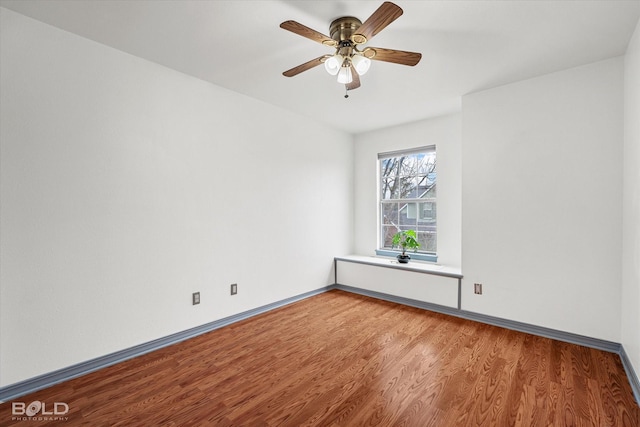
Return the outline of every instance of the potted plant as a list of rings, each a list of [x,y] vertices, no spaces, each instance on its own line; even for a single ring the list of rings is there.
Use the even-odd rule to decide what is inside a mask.
[[[408,263],[411,257],[405,253],[407,249],[412,249],[415,251],[420,247],[420,243],[417,240],[416,232],[413,230],[403,230],[405,231],[400,231],[393,236],[392,247],[398,246],[402,247],[402,253],[399,255],[397,257],[399,263]]]

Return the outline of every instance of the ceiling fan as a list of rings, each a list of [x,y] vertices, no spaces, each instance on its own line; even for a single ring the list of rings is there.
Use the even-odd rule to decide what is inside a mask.
[[[327,46],[335,48],[335,53],[331,55],[327,54],[311,60],[284,72],[284,76],[291,77],[324,63],[326,71],[332,75],[337,75],[337,83],[344,84],[347,91],[360,87],[360,77],[367,72],[371,64],[371,60],[381,61],[411,66],[417,65],[423,55],[419,53],[373,47],[365,47],[361,50],[358,46],[366,43],[387,26],[403,14],[403,10],[392,2],[385,2],[363,23],[357,18],[349,16],[337,18],[330,25],[330,37],[318,32],[295,21],[289,20],[282,23],[279,27]]]

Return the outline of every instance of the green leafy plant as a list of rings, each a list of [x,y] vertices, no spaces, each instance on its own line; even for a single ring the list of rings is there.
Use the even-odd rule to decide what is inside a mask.
[[[413,249],[415,252],[420,247],[420,243],[417,240],[417,236],[415,230],[403,230],[405,231],[400,231],[393,236],[392,244],[394,248],[397,246],[402,247],[402,254],[404,257],[406,249]]]

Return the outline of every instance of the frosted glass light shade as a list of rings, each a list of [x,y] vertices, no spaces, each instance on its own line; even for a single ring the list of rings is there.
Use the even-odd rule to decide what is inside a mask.
[[[344,59],[341,55],[337,54],[325,60],[324,65],[327,72],[332,75],[336,75],[339,72]]]
[[[371,64],[371,60],[361,55],[354,55],[351,60],[355,68],[357,73],[361,76],[365,74],[369,69]]]
[[[343,84],[347,84],[352,82],[353,81],[353,77],[351,71],[351,67],[349,66],[342,66],[339,71],[337,79],[338,83]]]

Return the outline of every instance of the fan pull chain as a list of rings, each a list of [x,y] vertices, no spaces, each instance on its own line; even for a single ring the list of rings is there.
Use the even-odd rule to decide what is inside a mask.
[[[345,86],[345,93],[344,98],[348,98],[349,97],[348,93],[348,89],[346,84]]]

